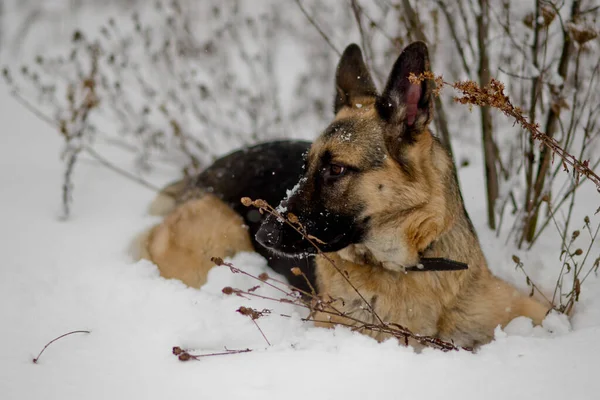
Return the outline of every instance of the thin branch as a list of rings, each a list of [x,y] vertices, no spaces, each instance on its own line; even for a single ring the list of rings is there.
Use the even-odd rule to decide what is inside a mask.
[[[248,198],[243,198],[242,203],[247,206],[249,205],[253,205],[267,212],[276,217],[281,219],[288,225],[301,235],[316,249],[317,253],[328,261],[344,279],[369,309],[369,310],[378,321],[383,324],[383,321],[370,304],[350,280],[328,255],[323,252],[317,244],[315,238],[312,237],[293,223],[289,221],[289,219],[284,217],[276,210],[266,202],[262,200],[252,200]]]
[[[90,147],[85,146],[83,150],[102,165],[123,176],[153,191],[157,192],[161,192],[161,189],[140,177],[137,176],[113,164]],[[169,196],[171,194],[163,193]]]
[[[253,350],[248,348],[244,349],[236,350],[231,350],[227,349],[223,352],[219,352],[204,354],[190,354],[188,350],[184,350],[177,346],[172,348],[172,353],[177,356],[180,361],[187,361],[191,359],[200,361],[203,358],[218,356],[230,355],[250,352]]]
[[[315,28],[327,43],[334,51],[337,55],[341,57],[341,53],[333,44],[329,38],[319,26],[315,21],[307,12],[301,3],[300,0],[295,0],[295,2],[298,6],[304,15],[308,20]]]
[[[41,356],[48,347],[55,342],[60,339],[73,334],[82,333],[90,334],[91,332],[92,331],[82,330],[76,330],[64,334],[57,337],[52,340],[46,344],[36,357],[32,359],[33,363],[37,364]]]
[[[251,320],[255,325],[268,345],[269,346],[271,346],[271,344],[267,338],[263,331],[260,327],[256,321],[256,320],[251,318]]]
[[[104,166],[121,175],[155,192],[161,192],[160,188],[145,180],[113,164],[90,147],[88,146],[82,148],[87,154]],[[56,122],[51,118],[46,115],[34,106],[17,92],[13,90],[12,94],[15,99],[42,121],[57,129],[59,128]]]
[[[468,63],[460,40],[459,39],[456,29],[457,24],[453,21],[453,17],[450,13],[446,4],[444,0],[436,0],[436,2],[442,11],[446,19],[447,24],[458,52],[463,65],[463,67],[468,76],[472,75],[471,74],[471,70]],[[470,38],[467,38],[468,41]]]

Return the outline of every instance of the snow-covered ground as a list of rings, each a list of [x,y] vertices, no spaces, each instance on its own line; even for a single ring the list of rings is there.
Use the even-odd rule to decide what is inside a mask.
[[[392,341],[380,343],[343,328],[332,330],[317,329],[299,320],[303,311],[287,305],[223,295],[222,287],[250,288],[257,282],[221,267],[212,269],[208,283],[198,291],[178,282],[161,278],[156,267],[147,261],[133,262],[128,253],[129,242],[140,231],[159,220],[144,213],[154,193],[84,157],[75,170],[72,215],[68,221],[60,221],[63,165],[59,158],[62,142],[58,134],[15,101],[4,85],[0,85],[0,181],[2,189],[0,224],[2,259],[0,273],[0,399],[163,399],[168,398],[231,399],[336,399],[405,398],[428,399],[598,399],[600,380],[596,377],[600,364],[600,279],[592,275],[586,282],[570,324],[556,314],[549,317],[544,327],[532,328],[526,319],[516,320],[478,353],[425,350],[419,354]],[[454,143],[458,159],[468,155],[471,164],[459,170],[464,197],[493,271],[527,291],[523,274],[515,269],[510,255],[518,253],[535,282],[551,295],[559,269],[556,234],[550,228],[531,252],[518,252],[485,228],[485,205],[479,143]],[[181,362],[170,353],[173,346],[192,349],[195,354],[250,348],[253,352]],[[272,315],[257,320],[272,346],[268,346],[250,319],[234,312],[241,305],[273,309]],[[256,254],[241,254],[231,261],[237,266],[255,274],[268,270],[263,259]],[[159,165],[150,178],[158,186],[178,176],[177,168]],[[133,169],[130,156],[113,147],[100,148],[114,163]],[[577,222],[599,202],[593,186],[587,184],[581,194],[592,206],[577,211]],[[46,350],[36,365],[32,360],[49,340],[73,330],[89,330],[91,334],[75,334],[57,341]],[[597,257],[598,244],[590,256]],[[270,292],[263,287],[257,293]]]
[[[225,286],[248,288],[256,283],[219,266],[212,271],[207,285],[198,291],[159,277],[156,267],[147,262],[131,262],[126,248],[133,235],[156,220],[145,215],[145,208],[154,194],[91,161],[81,163],[76,173],[76,200],[70,221],[59,221],[62,166],[58,158],[61,142],[56,133],[11,99],[3,86],[0,98],[0,118],[4,123],[0,143],[0,180],[3,190],[0,212],[3,262],[0,271],[0,339],[3,349],[0,359],[0,392],[2,399],[51,399],[200,398],[393,398],[528,399],[597,398],[600,385],[595,375],[600,365],[600,285],[596,277],[586,285],[572,332],[562,332],[566,324],[555,321],[555,334],[527,329],[527,324],[514,325],[510,335],[502,334],[476,354],[427,350],[420,355],[391,341],[381,344],[345,329],[321,330],[294,319],[272,315],[258,321],[272,345],[269,349],[252,322],[234,311],[241,305],[273,309],[275,305],[225,296],[220,291]],[[170,353],[173,346],[192,348],[201,353],[250,347],[254,352],[181,363]],[[492,235],[481,238],[491,260],[503,260],[507,266],[502,276],[522,282],[519,272],[509,269],[508,252]],[[250,253],[235,257],[234,264],[256,273],[266,269],[263,259]],[[35,365],[31,360],[51,338],[78,328],[92,331],[88,334],[72,335],[54,343]],[[465,187],[467,203],[474,206],[476,192],[478,185]],[[475,222],[484,219],[484,208],[470,207]],[[277,305],[277,311],[293,315],[294,310]],[[549,256],[529,254],[540,263]],[[163,171],[165,182],[173,171]]]

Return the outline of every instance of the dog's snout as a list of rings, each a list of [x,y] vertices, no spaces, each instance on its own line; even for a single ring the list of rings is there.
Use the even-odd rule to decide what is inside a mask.
[[[275,228],[271,228],[263,225],[257,232],[255,236],[256,240],[262,245],[268,248],[272,248],[276,247],[280,245],[282,241],[282,230]]]

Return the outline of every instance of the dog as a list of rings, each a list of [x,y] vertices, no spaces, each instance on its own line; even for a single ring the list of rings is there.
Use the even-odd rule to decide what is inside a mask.
[[[311,145],[304,157],[307,145],[294,156],[296,164],[283,166],[277,161],[293,162],[277,149],[264,157],[274,178],[265,179],[262,171],[252,172],[257,155],[245,160],[243,153],[233,157],[236,165],[249,175],[225,177],[227,182],[201,179],[177,188],[178,193],[205,193],[191,196],[193,201],[180,194],[168,209],[172,214],[142,239],[142,248],[163,250],[192,238],[198,248],[221,240],[217,250],[228,255],[247,250],[249,243],[263,255],[266,247],[280,261],[279,270],[289,277],[285,270],[288,266],[298,266],[310,273],[320,296],[335,303],[340,316],[318,311],[314,317],[318,326],[347,325],[382,341],[390,335],[362,329],[363,322],[384,321],[401,325],[418,334],[432,336],[466,347],[475,347],[490,341],[497,326],[504,326],[515,317],[527,316],[540,325],[549,309],[491,273],[463,202],[453,161],[447,150],[428,128],[433,116],[433,94],[436,85],[430,78],[412,84],[409,75],[421,76],[429,70],[428,49],[423,42],[415,42],[406,47],[395,62],[383,92],[379,94],[365,64],[360,48],[354,44],[347,47],[340,59],[336,73],[335,118]],[[241,227],[248,235],[247,240],[237,241],[237,234],[226,229],[213,234],[184,216],[186,208],[200,207],[195,201],[222,201],[235,213],[226,213],[209,204],[213,219],[227,218],[235,229],[240,229],[240,216],[250,228]],[[271,204],[284,198],[278,208],[306,232],[301,234],[280,217],[272,215],[250,218],[248,209],[240,208],[239,197],[263,198]],[[170,276],[182,278],[186,269],[200,268],[190,260]],[[171,233],[169,245],[161,247],[161,228]],[[160,266],[175,256],[161,260],[150,251],[149,257]],[[178,223],[186,226],[180,230],[176,229]],[[205,275],[207,267],[197,270]]]
[[[149,215],[164,217],[162,221],[136,237],[130,249],[136,259],[148,259],[158,266],[161,276],[180,280],[190,287],[199,288],[206,282],[208,272],[215,264],[211,261],[212,257],[226,258],[245,251],[255,251],[265,257],[273,270],[285,276],[290,284],[304,291],[309,291],[310,287],[305,278],[291,273],[293,267],[301,268],[310,282],[315,282],[313,260],[309,257],[281,256],[272,252],[257,242],[255,236],[265,216],[255,209],[243,206],[239,199],[245,196],[263,199],[271,204],[276,204],[296,185],[302,174],[305,156],[310,146],[310,142],[297,140],[277,140],[238,150],[219,159],[197,176],[172,183],[163,189],[149,207]]]

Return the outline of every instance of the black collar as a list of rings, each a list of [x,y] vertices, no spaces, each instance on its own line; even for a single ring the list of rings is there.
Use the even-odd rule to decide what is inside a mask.
[[[468,264],[464,263],[443,258],[421,258],[419,264],[410,267],[406,267],[406,271],[414,272],[443,271],[451,271],[464,270],[468,269]]]

